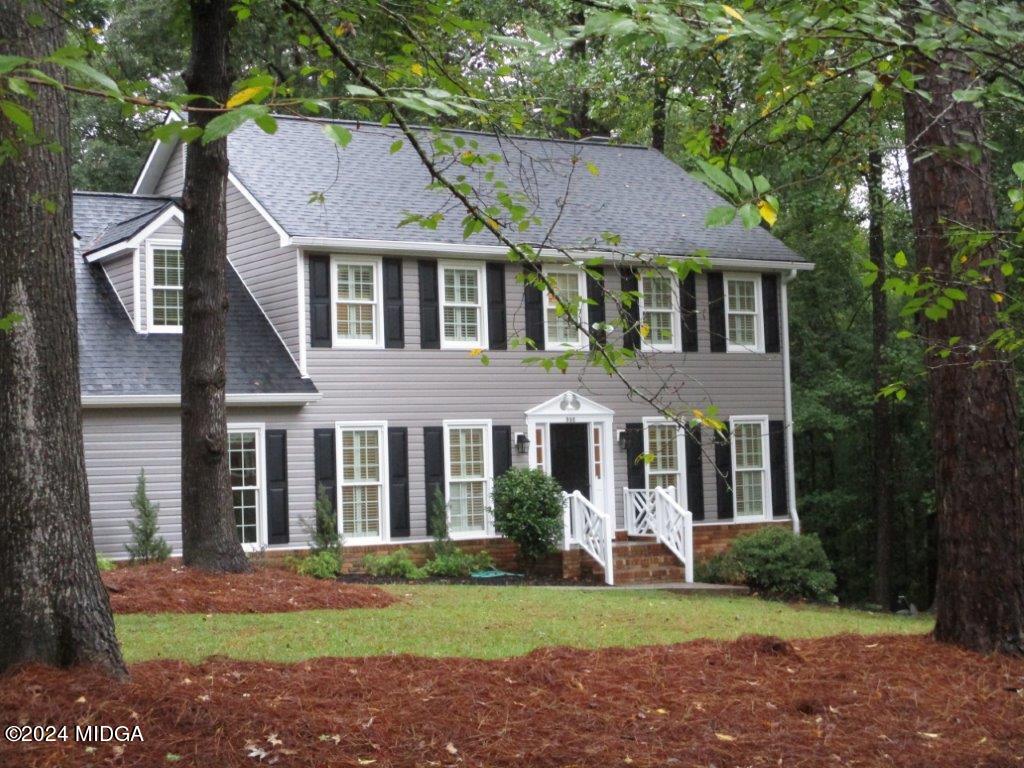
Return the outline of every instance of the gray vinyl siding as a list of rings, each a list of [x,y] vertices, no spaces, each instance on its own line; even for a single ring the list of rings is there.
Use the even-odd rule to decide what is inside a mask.
[[[181,195],[183,189],[186,145],[182,142],[175,150],[167,163],[159,181],[154,189],[153,194],[161,196],[177,197]]]
[[[228,258],[284,342],[294,360],[299,361],[298,300],[298,279],[295,247],[279,248],[279,235],[233,185],[229,185],[227,194]]]
[[[120,256],[105,260],[102,265],[108,280],[115,291],[130,319],[136,326],[135,304],[134,251]]]

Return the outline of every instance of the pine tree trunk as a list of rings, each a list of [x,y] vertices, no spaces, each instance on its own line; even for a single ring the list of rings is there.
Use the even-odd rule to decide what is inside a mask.
[[[69,111],[65,94],[53,88],[39,88],[36,101],[21,100],[22,107],[31,114],[42,142],[30,147],[16,140],[12,123],[0,116],[0,143],[15,147],[15,155],[0,162],[0,317],[15,312],[24,318],[10,331],[0,333],[0,519],[0,671],[18,663],[32,661],[64,666],[80,663],[96,665],[122,677],[126,672],[116,638],[107,594],[97,570],[92,534],[82,438],[69,159]],[[0,51],[39,59],[66,43],[64,23],[49,5],[24,0],[1,0],[0,5]],[[40,26],[27,20],[37,14],[45,20]],[[46,147],[52,142],[62,148],[57,152]],[[62,74],[49,67],[51,77]]]
[[[228,162],[226,138],[205,145],[197,141],[188,146],[182,204],[185,216],[182,250],[184,307],[181,366],[182,518],[184,564],[212,571],[241,572],[250,567],[236,535],[228,461],[226,410],[226,321],[228,306],[226,283],[226,195]],[[210,97],[194,102],[198,106],[222,105],[227,101],[231,80],[228,57],[231,16],[228,2],[217,0],[191,0],[190,5],[192,25],[191,57],[184,79],[189,93]],[[189,112],[189,122],[203,127],[215,116],[212,112]]]
[[[887,609],[893,606],[892,567],[893,523],[892,497],[893,447],[892,407],[888,398],[876,396],[873,405],[873,474],[874,506],[876,527],[874,597],[876,603]],[[883,287],[886,277],[883,219],[884,215],[883,162],[881,151],[873,150],[868,153],[869,247],[870,259],[878,271],[871,289],[872,309],[872,361],[874,392],[878,393],[885,384],[885,349],[889,336],[887,300]]]
[[[973,254],[968,261],[993,280],[985,290],[969,288],[967,301],[958,302],[946,318],[923,324],[930,341],[945,344],[952,337],[961,337],[952,356],[946,359],[928,354],[928,380],[932,421],[938,529],[937,615],[936,638],[978,651],[1024,652],[1024,509],[1021,491],[1018,404],[1015,376],[1011,364],[984,342],[1000,324],[989,290],[1001,290],[1005,282],[999,270],[977,266],[995,252],[990,245]],[[910,157],[910,185],[918,269],[932,269],[938,278],[948,277],[956,254],[946,235],[951,222],[986,232],[996,228],[996,211],[982,115],[974,104],[954,101],[952,91],[972,86],[971,61],[961,54],[947,53],[938,62],[919,58],[914,64],[919,88],[930,94],[930,100],[908,93],[904,102],[907,143]],[[959,148],[967,142],[979,155],[969,156]],[[945,0],[933,0],[937,6],[951,10]],[[979,353],[967,349],[974,344],[981,345]]]

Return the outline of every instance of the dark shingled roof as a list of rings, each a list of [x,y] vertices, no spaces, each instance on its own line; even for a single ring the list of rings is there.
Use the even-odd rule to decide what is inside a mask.
[[[702,250],[711,257],[794,262],[806,261],[762,228],[745,229],[738,219],[726,227],[706,228],[706,212],[726,202],[656,150],[638,146],[504,137],[466,131],[445,131],[451,143],[457,137],[478,142],[480,153],[500,153],[504,160],[483,170],[492,170],[513,189],[525,191],[542,223],[512,238],[536,244],[554,226],[548,245],[563,247],[607,247],[602,233],[613,233],[622,239],[615,250],[685,256]],[[290,236],[373,239],[497,245],[491,234],[480,232],[464,240],[461,222],[464,212],[445,191],[427,190],[428,173],[408,143],[392,155],[389,147],[401,137],[397,129],[373,124],[345,123],[353,135],[350,144],[341,149],[323,134],[323,123],[280,117],[277,134],[269,135],[250,123],[229,135],[229,148],[232,170]],[[428,215],[441,207],[447,214],[436,230],[425,230],[415,224],[400,228],[396,225],[410,212]],[[447,171],[450,178],[462,173],[479,189],[490,189],[480,170],[456,165]],[[324,192],[324,202],[310,202],[311,193]]]
[[[142,201],[146,209],[133,216],[110,224],[90,242],[84,243],[82,254],[86,255],[131,238],[153,221],[167,209],[175,204],[173,200],[164,198],[147,198]]]
[[[99,264],[89,265],[81,255],[81,243],[88,243],[119,223],[163,209],[170,202],[168,198],[115,194],[78,192],[73,197],[74,229],[79,238],[76,268],[81,384],[82,395],[178,395],[181,336],[176,334],[138,334]],[[230,305],[228,316],[228,392],[232,394],[274,393],[279,394],[316,393],[312,382],[302,377],[287,350],[233,269],[229,268],[227,281]]]

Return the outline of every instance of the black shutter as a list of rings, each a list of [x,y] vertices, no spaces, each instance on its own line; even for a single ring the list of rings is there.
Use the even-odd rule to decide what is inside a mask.
[[[762,275],[763,316],[765,339],[765,352],[772,353],[780,353],[780,310],[779,287],[779,276],[775,273]]]
[[[444,458],[444,440],[442,427],[430,426],[423,428],[424,438],[425,478],[427,520],[427,535],[435,535],[432,523],[433,502],[436,490],[440,490],[443,496],[445,489]]]
[[[493,478],[499,477],[511,468],[512,464],[511,426],[492,426],[492,438]]]
[[[309,265],[310,297],[310,323],[311,347],[328,347],[332,345],[330,301],[331,297],[330,280],[330,258],[325,255],[317,255],[308,257]]]
[[[627,487],[635,489],[642,489],[646,487],[646,467],[642,459],[644,442],[643,423],[627,423],[625,431],[625,444],[627,463]]]
[[[696,293],[696,277],[694,273],[690,273],[686,278],[680,281],[681,339],[683,352],[698,352],[698,344],[697,323],[698,319]]]
[[[488,345],[491,350],[507,350],[506,305],[505,276],[505,264],[501,262],[488,262],[486,266],[488,341]]]
[[[385,348],[404,348],[404,311],[402,274],[403,266],[402,260],[398,258],[383,258],[382,263],[383,278],[384,322]]]
[[[533,343],[536,349],[541,350],[545,348],[544,318],[544,295],[540,288],[527,282],[524,287],[524,301],[526,328],[526,335]],[[539,271],[534,265],[526,264],[524,268],[524,274],[528,279],[530,275],[535,274]]]
[[[587,300],[595,302],[587,306],[589,330],[594,340],[599,344],[603,345],[606,341],[606,331],[594,328],[595,324],[602,324],[606,322],[604,282],[604,267],[588,267],[586,277]]]
[[[703,458],[702,449],[702,429],[699,425],[686,428],[686,459],[687,507],[692,514],[694,520],[704,520],[704,496],[702,462]]]
[[[389,504],[390,512],[390,533],[392,538],[402,538],[411,536],[409,501],[408,433],[406,427],[388,427]]]
[[[718,520],[733,519],[733,480],[731,450],[731,440],[727,432],[724,438],[716,436],[715,451],[715,463],[717,492]]]
[[[768,425],[769,431],[770,461],[772,484],[772,498],[773,518],[789,517],[787,472],[785,450],[785,423],[781,420],[770,420]]]
[[[723,275],[719,272],[709,272],[707,276],[710,343],[710,352],[726,352],[726,331],[725,308]]]
[[[315,483],[314,492],[318,497],[321,486],[325,489],[332,505],[336,519],[338,514],[335,445],[336,430],[332,428],[314,429],[314,467]]]
[[[268,544],[272,545],[289,543],[288,482],[287,477],[287,439],[285,430],[267,430],[265,434],[267,486],[267,506]]]
[[[430,260],[419,260],[418,269],[420,301],[420,319],[421,349],[440,349],[438,283],[437,262]]]
[[[640,338],[639,326],[640,322],[638,297],[634,296],[623,296],[622,316],[623,326],[623,346],[628,349],[637,350],[640,346]],[[638,281],[636,271],[629,267],[619,267],[622,294],[638,292]]]

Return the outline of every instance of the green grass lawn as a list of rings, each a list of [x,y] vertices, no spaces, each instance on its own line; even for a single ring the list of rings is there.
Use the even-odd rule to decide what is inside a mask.
[[[702,638],[731,639],[747,633],[774,634],[789,638],[821,636],[844,633],[925,633],[931,629],[931,620],[891,617],[834,608],[801,607],[740,597],[680,596],[662,592],[636,591],[586,591],[523,587],[403,586],[388,588],[403,599],[389,608],[262,614],[174,614],[117,616],[117,629],[128,662],[172,658],[195,662],[214,654],[240,659],[291,662],[318,656],[359,656],[407,653],[420,655],[498,658],[526,653],[537,647],[563,645],[592,648],[673,643]]]

